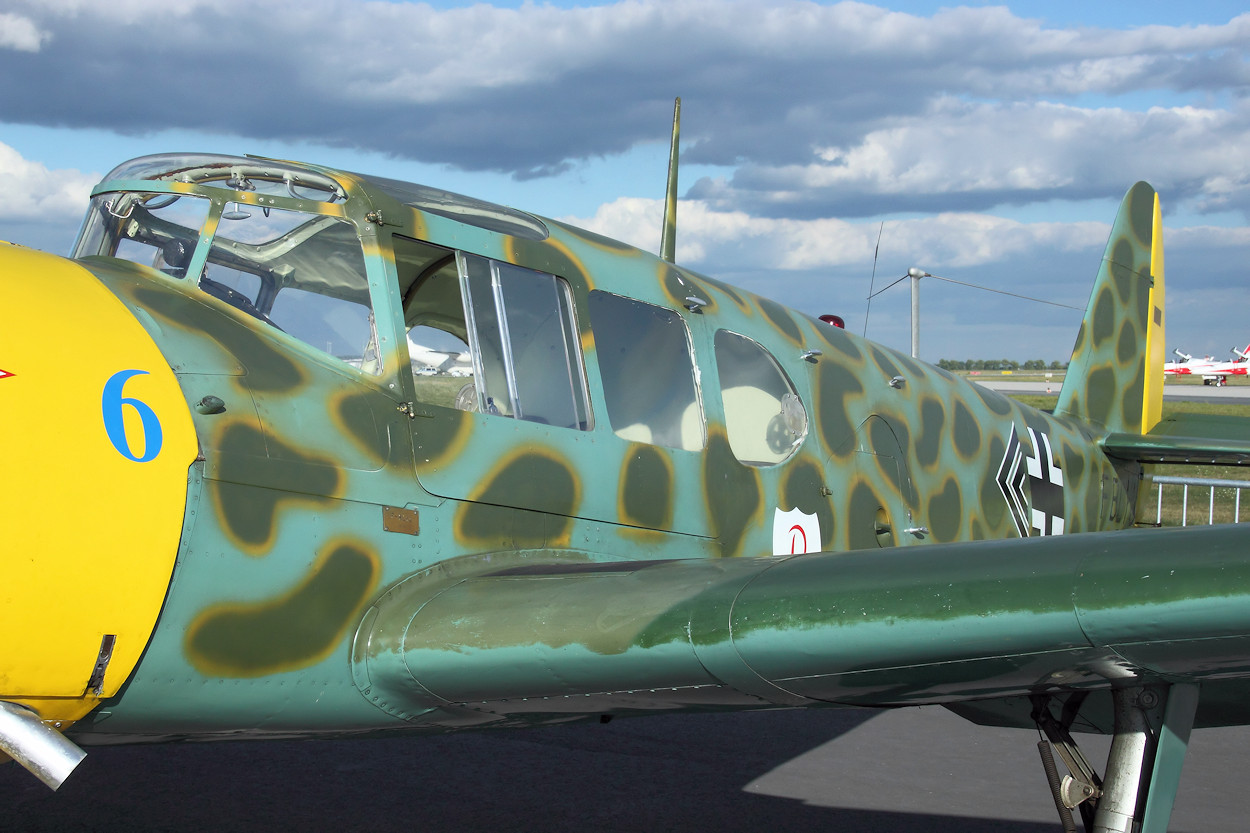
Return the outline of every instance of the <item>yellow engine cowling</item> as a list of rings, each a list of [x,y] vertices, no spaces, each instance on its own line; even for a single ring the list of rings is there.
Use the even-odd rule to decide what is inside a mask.
[[[190,415],[172,370],[153,341],[129,310],[83,266],[73,261],[0,242],[0,550],[3,554],[0,588],[0,699],[32,709],[46,725],[61,728],[89,712],[101,699],[113,695],[132,672],[156,624],[174,566],[184,517],[188,467],[196,458],[197,446]]]

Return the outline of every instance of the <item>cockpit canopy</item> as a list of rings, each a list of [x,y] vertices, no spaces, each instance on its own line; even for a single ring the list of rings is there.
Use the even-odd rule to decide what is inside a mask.
[[[112,171],[94,195],[74,256],[109,256],[151,267],[171,278],[195,282],[199,289],[327,354],[371,374],[381,371],[364,257],[357,229],[344,214],[347,188],[327,175],[279,163],[235,157],[169,154],[132,160]]]
[[[523,212],[430,187],[383,178],[334,172],[264,158],[201,154],[160,154],[127,161],[110,172],[95,190],[86,222],[73,256],[125,259],[186,282],[318,350],[370,374],[381,374],[385,361],[370,301],[369,265],[362,248],[362,231],[383,225],[409,228],[418,215],[451,221],[485,231],[533,241],[546,239],[549,230],[541,220]],[[388,206],[386,222],[374,202],[398,203],[403,217],[394,218]]]

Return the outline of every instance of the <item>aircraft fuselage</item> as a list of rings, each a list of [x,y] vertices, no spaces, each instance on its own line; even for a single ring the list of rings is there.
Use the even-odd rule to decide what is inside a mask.
[[[109,320],[124,318],[145,345],[103,350],[91,371],[63,379],[81,398],[73,429],[93,454],[128,472],[172,466],[178,482],[133,486],[128,503],[177,502],[158,540],[118,541],[119,551],[144,550],[153,626],[113,627],[110,612],[68,626],[74,659],[46,683],[37,667],[0,696],[46,709],[58,702],[81,742],[212,736],[304,736],[476,725],[489,719],[470,704],[419,691],[397,705],[371,677],[370,655],[387,642],[387,599],[481,571],[679,559],[762,559],[814,551],[851,551],[1119,529],[1131,524],[1140,468],[1116,466],[1098,449],[1095,428],[1041,412],[808,316],[601,237],[552,221],[429,189],[267,160],[214,157],[153,157],[124,165],[97,187],[74,263],[32,253],[1,252],[0,275],[42,287],[34,303],[64,306],[91,320],[94,301],[40,276],[72,273],[72,283],[106,288]],[[433,333],[474,357],[471,374],[415,374],[407,345]],[[103,636],[118,634],[113,659],[95,688],[86,688]],[[76,459],[46,468],[48,483],[77,476]],[[722,701],[690,694],[670,708],[716,708]],[[3,355],[15,376],[0,385],[22,382],[21,356]]]

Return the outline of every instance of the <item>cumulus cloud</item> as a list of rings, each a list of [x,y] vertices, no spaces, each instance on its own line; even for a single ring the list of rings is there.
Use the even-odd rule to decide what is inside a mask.
[[[832,218],[800,219],[755,217],[743,211],[722,211],[703,201],[683,200],[678,209],[677,262],[715,274],[725,270],[824,270],[848,266],[870,266],[880,238],[894,260],[919,264],[932,271],[940,269],[958,270],[995,264],[1032,261],[1061,254],[1081,253],[1088,261],[1091,277],[1111,231],[1110,215],[1106,221],[1024,222],[985,213],[947,212],[913,218],[855,222]],[[664,208],[661,199],[621,198],[600,206],[592,216],[560,218],[565,222],[654,252],[658,249]],[[1250,246],[1250,227],[1188,226],[1175,228],[1164,223],[1165,249],[1206,253],[1222,258]]]
[[[0,219],[56,223],[77,222],[85,211],[91,189],[99,179],[99,174],[84,174],[76,170],[51,170],[39,163],[26,160],[10,146],[0,143]]]
[[[981,273],[1021,285],[1087,285],[1111,221],[1038,223],[993,216],[1007,207],[1017,216],[1044,217],[1048,203],[1110,205],[1138,178],[1159,188],[1167,217],[1209,215],[1210,227],[1168,229],[1169,270],[1203,284],[1239,285],[1250,242],[1217,223],[1246,225],[1250,201],[1250,13],[1213,25],[1061,28],[1017,16],[1004,6],[948,8],[926,17],[859,2],[817,3],[800,0],[628,0],[568,9],[545,3],[437,9],[423,2],[192,0],[116,0],[9,0],[0,16],[0,117],[9,123],[143,135],[166,130],[342,148],[528,180],[556,176],[575,186],[578,170],[643,144],[666,142],[673,97],[683,97],[683,170],[706,165],[679,208],[678,261],[791,301],[808,299],[812,274],[859,296],[881,233],[883,275],[917,265],[955,279]],[[0,211],[6,217],[42,212],[78,216],[91,177],[47,168],[0,147]],[[623,198],[608,202],[581,223],[653,251],[659,246],[659,201]],[[642,193],[626,182],[616,194]]]
[[[735,167],[731,180],[702,183],[697,196],[719,204],[742,199],[749,210],[803,218],[867,196],[858,212],[914,209],[925,193],[968,196],[948,207],[974,211],[1000,202],[1107,195],[1141,175],[1124,173],[1145,156],[1168,159],[1159,174],[1205,211],[1247,207],[1246,109],[1234,103],[1250,81],[1250,14],[1217,26],[1051,29],[1001,7],[944,9],[927,18],[855,2],[822,5],[794,0],[635,0],[571,9],[542,4],[435,9],[425,3],[276,0],[259,7],[245,0],[171,4],[161,0],[129,0],[105,6],[80,0],[19,0],[23,19],[45,34],[36,53],[0,49],[0,111],[8,121],[142,132],[166,128],[203,129],[259,138],[315,141],[476,170],[506,171],[519,178],[560,174],[576,161],[614,154],[663,137],[672,96],[685,98],[686,161]],[[1137,107],[1142,96],[1164,101],[1154,109]],[[1218,156],[1225,181],[1212,174]]]
[[[29,18],[9,13],[0,13],[0,49],[9,49],[25,52],[38,52],[44,42],[48,37],[47,33],[43,31]]]
[[[943,97],[922,116],[900,119],[889,127],[869,132],[856,145],[817,147],[811,163],[790,166],[742,165],[731,178],[697,182],[690,195],[721,206],[738,206],[762,213],[870,215],[884,211],[933,210],[945,207],[976,209],[1055,198],[1082,199],[1121,193],[1137,179],[1147,179],[1170,200],[1188,199],[1198,210],[1224,210],[1244,200],[1250,188],[1250,110],[1244,103],[1231,110],[1190,107],[1153,107],[1141,113],[1113,107],[1093,109],[1046,102],[970,103]]]
[[[869,222],[853,222],[828,218],[811,219],[759,218],[742,211],[721,211],[701,201],[682,201],[678,214],[677,261],[714,274],[721,270],[812,270],[871,265],[878,237],[889,241],[891,258],[925,264],[928,269],[959,269],[1035,256],[1038,251],[1059,252],[1096,251],[1106,243],[1111,224],[1098,222],[1046,222],[1026,223],[986,214],[944,212],[930,217]],[[647,249],[656,250],[662,218],[663,201],[624,197],[604,205],[590,218],[565,217],[566,222]]]
[[[990,290],[925,281],[923,356],[930,358],[984,356],[984,343],[1000,344],[1006,356],[1066,359],[1110,232],[1110,214],[1106,221],[1024,222],[984,213],[956,212],[881,221],[755,217],[744,211],[725,211],[701,201],[685,200],[678,208],[677,261],[685,266],[737,284],[811,313],[838,312],[859,331],[874,269],[878,291],[914,265],[951,280]],[[1250,227],[1164,226],[1170,331],[1174,341],[1206,345],[1243,337],[1242,318],[1218,300],[1247,285],[1242,266],[1250,249]],[[564,221],[656,252],[663,209],[661,200],[622,198],[601,206],[591,217],[564,217]],[[909,341],[906,287],[900,287],[874,300],[871,337],[905,348]]]

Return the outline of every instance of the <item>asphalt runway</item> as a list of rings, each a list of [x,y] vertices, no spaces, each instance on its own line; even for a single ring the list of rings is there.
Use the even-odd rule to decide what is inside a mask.
[[[1250,404],[1250,386],[1234,383],[1220,387],[1200,385],[1164,385],[1164,399],[1171,401],[1203,401]],[[1042,381],[1018,381],[993,378],[969,378],[975,383],[1006,394],[1053,395],[1057,396],[1062,385],[1062,380],[1049,383]]]
[[[1044,833],[1061,830],[1044,779],[1033,731],[975,727],[937,706],[895,711],[821,710],[653,717],[590,725],[396,739],[300,742],[286,741],[96,748],[56,794],[13,763],[0,768],[0,829],[7,831],[336,831],[447,833],[485,831],[610,831],[614,833],[693,831],[740,833],[834,830],[844,833],[989,833],[1004,830]],[[1171,828],[1175,831],[1241,830],[1250,801],[1244,792],[1250,729],[1195,731]],[[1101,771],[1106,739],[1089,739],[1087,749]]]

